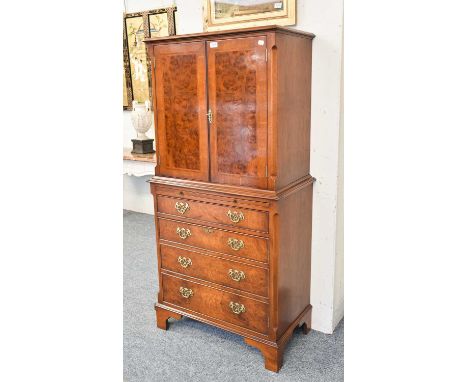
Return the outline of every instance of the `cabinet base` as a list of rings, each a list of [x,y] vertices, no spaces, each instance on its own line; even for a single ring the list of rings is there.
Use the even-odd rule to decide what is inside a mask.
[[[285,332],[276,343],[270,344],[252,339],[253,338],[244,338],[244,340],[247,344],[256,348],[261,351],[265,362],[265,368],[271,371],[278,372],[282,366],[283,362],[283,354],[287,343],[291,338],[296,327],[301,326],[303,334],[307,335],[311,329],[311,317],[312,307],[310,304],[287,329]]]
[[[251,337],[244,337],[245,343],[256,348],[261,351],[265,362],[265,368],[270,371],[277,372],[281,369],[283,362],[283,355],[285,347],[292,335],[296,327],[301,327],[304,335],[308,334],[311,329],[311,322],[312,306],[308,305],[304,310],[288,327],[278,341],[267,341],[263,339],[255,339]],[[184,314],[174,312],[174,311],[166,309],[159,305],[155,304],[157,327],[164,330],[167,330],[168,322],[166,321],[170,318],[181,319]],[[197,317],[190,314],[190,318],[197,320]],[[207,323],[206,320],[198,320]]]
[[[167,330],[168,324],[168,319],[171,318],[178,320],[182,318],[182,315],[162,308],[158,306],[155,303],[156,319],[157,327],[163,330]]]

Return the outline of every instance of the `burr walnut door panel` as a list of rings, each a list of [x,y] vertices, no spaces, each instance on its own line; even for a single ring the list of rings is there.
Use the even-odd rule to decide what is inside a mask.
[[[211,180],[214,182],[262,188],[267,188],[267,71],[266,62],[267,56],[265,35],[254,37],[207,41],[209,107],[210,120]]]
[[[155,66],[156,81],[155,88],[157,132],[157,145],[156,149],[159,153],[158,174],[174,177],[205,181],[209,181],[209,160],[206,88],[206,65],[205,44],[201,42],[170,44],[155,46],[153,51]]]

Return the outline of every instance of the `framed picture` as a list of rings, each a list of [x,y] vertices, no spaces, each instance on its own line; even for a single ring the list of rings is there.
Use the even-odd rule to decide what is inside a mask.
[[[204,31],[215,31],[229,29],[234,29],[267,25],[296,25],[296,0],[204,0]]]
[[[123,106],[124,110],[131,110],[133,100],[143,103],[147,100],[151,101],[152,97],[151,80],[151,64],[147,57],[146,45],[142,42],[146,38],[175,35],[175,17],[176,7],[171,7],[132,13],[125,13],[123,19],[123,59],[124,63],[123,84]]]

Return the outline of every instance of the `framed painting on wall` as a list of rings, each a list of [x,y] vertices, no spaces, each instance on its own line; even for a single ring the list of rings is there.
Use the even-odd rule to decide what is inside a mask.
[[[252,27],[267,25],[296,25],[296,0],[204,0],[204,31],[215,31],[229,29],[234,29]]]
[[[176,7],[165,8],[132,13],[125,13],[123,19],[123,52],[124,70],[123,77],[124,81],[123,92],[123,110],[132,110],[132,102],[133,100],[143,103],[147,100],[151,101],[152,97],[151,80],[151,64],[147,56],[146,45],[142,42],[146,38],[176,35],[175,24],[175,17]]]

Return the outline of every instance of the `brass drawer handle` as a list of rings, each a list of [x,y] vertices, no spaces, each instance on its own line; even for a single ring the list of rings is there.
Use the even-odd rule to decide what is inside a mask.
[[[179,256],[178,259],[179,264],[184,268],[187,268],[192,265],[192,262],[190,258],[186,258],[186,257]]]
[[[230,210],[228,210],[227,215],[233,223],[239,223],[239,222],[244,220],[245,219],[243,214],[244,213],[235,211],[233,212]]]
[[[232,312],[236,314],[245,313],[246,311],[245,307],[243,304],[237,303],[231,301],[229,304],[230,309],[231,307]]]
[[[228,273],[231,278],[231,279],[238,282],[245,279],[246,277],[244,272],[242,271],[231,269],[229,269]]]
[[[192,235],[190,229],[183,228],[177,227],[177,229],[176,231],[180,238],[185,240],[187,238]]]
[[[188,203],[184,202],[176,202],[175,205],[175,209],[181,214],[183,214],[190,209],[190,207]]]
[[[183,287],[179,287],[181,288],[179,290],[183,298],[187,298],[187,299],[193,296],[193,291],[191,289]]]
[[[234,250],[237,251],[243,248],[244,248],[244,242],[241,240],[240,239],[228,238],[227,244]]]

